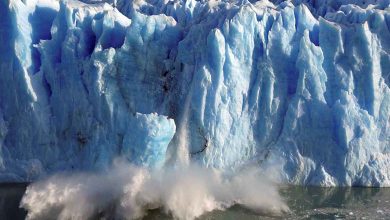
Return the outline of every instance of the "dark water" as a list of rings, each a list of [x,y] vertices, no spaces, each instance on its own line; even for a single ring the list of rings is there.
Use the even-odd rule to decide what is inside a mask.
[[[19,209],[19,203],[24,193],[26,188],[26,184],[0,184],[0,220],[13,220],[24,219],[26,215],[27,214],[25,210],[21,209]]]
[[[342,188],[331,188],[309,187],[289,187],[287,188],[281,189],[282,194],[286,201],[292,212],[289,216],[293,219],[385,219],[390,220],[390,188],[352,188],[348,187]]]
[[[204,215],[199,219],[222,220],[269,219],[365,219],[369,220],[374,219],[381,219],[390,220],[390,188],[331,188],[309,187],[281,187],[280,192],[290,208],[291,212],[278,216],[262,213],[264,214],[255,213],[241,207],[236,206],[224,211],[215,211]],[[24,219],[27,213],[23,209],[19,209],[19,203],[27,186],[23,184],[4,184],[0,186],[0,220],[13,220]],[[149,212],[145,219],[171,219],[169,216],[158,210]]]

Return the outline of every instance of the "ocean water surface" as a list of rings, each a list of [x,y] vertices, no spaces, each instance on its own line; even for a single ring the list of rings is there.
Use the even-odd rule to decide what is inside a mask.
[[[214,219],[218,220],[227,219],[287,219],[390,219],[390,188],[364,188],[338,187],[332,188],[312,187],[290,186],[283,186],[278,189],[291,211],[281,215],[275,215],[271,213],[257,213],[236,205],[226,210],[220,211],[213,211],[203,215],[198,219]],[[0,187],[0,219],[11,220],[25,219],[27,214],[26,210],[19,208],[19,204],[26,190],[27,184],[2,184]],[[157,209],[148,212],[144,219],[149,219],[153,220],[162,219],[173,219],[170,215],[166,214],[163,210]],[[108,219],[103,217],[95,217],[98,219]]]

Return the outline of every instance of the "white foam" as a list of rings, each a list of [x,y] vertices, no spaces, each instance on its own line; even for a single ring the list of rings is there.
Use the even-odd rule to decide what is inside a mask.
[[[246,207],[254,211],[279,213],[289,210],[280,197],[276,187],[266,180],[254,169],[247,169],[243,172],[227,175],[217,170],[202,168],[192,165],[181,168],[158,170],[149,170],[120,162],[115,164],[110,171],[97,174],[85,173],[56,175],[43,181],[32,184],[28,187],[20,205],[28,211],[27,219],[44,219],[49,217],[59,219],[86,219],[95,217],[104,213],[120,219],[131,219],[143,217],[149,210],[158,208],[178,219],[193,219],[213,210],[222,210],[236,204]]]

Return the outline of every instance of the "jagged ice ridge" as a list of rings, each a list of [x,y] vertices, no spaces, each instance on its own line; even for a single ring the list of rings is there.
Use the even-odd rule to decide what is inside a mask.
[[[337,185],[390,186],[390,9],[388,0],[266,1],[253,1],[137,0],[99,1],[1,0],[0,8],[0,181],[30,181],[56,171],[105,169],[116,157],[122,157],[135,164],[157,168],[177,158],[181,132],[175,131],[184,128],[191,161],[207,166],[225,169],[236,169],[248,163],[278,175],[279,180],[295,184]]]

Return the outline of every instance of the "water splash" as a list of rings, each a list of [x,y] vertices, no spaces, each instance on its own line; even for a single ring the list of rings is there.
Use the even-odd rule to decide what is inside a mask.
[[[27,219],[70,219],[77,220],[94,218],[123,219],[132,219],[144,217],[149,210],[158,208],[178,219],[193,219],[213,210],[223,210],[233,205],[238,204],[257,212],[265,212],[280,213],[289,210],[279,196],[276,187],[263,178],[256,169],[247,169],[246,171],[229,175],[218,170],[202,168],[194,165],[179,168],[159,170],[150,170],[130,165],[123,162],[118,162],[109,171],[98,174],[67,174],[56,175],[46,180],[32,184],[28,187],[20,205],[28,211]]]

